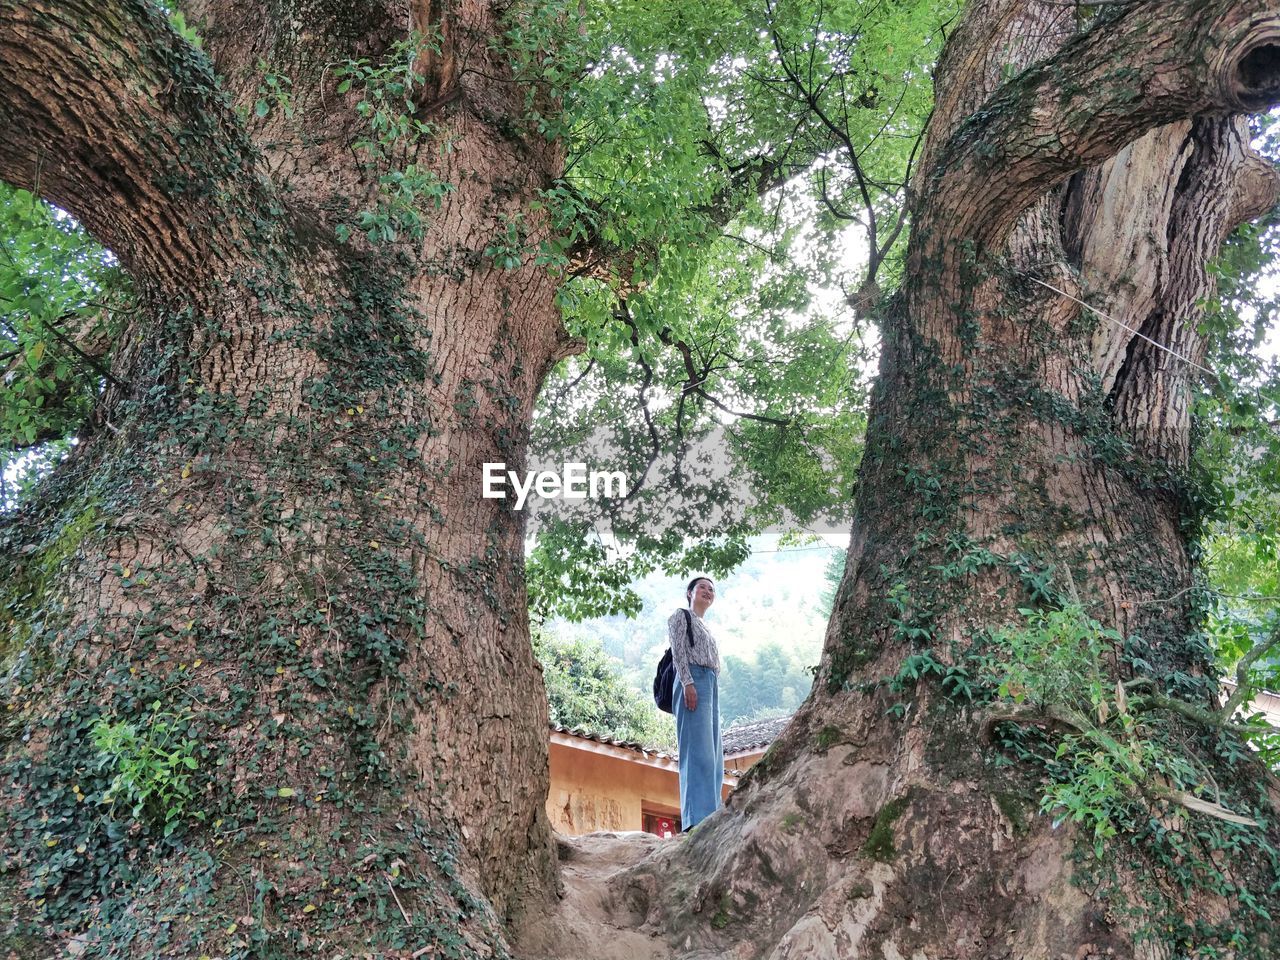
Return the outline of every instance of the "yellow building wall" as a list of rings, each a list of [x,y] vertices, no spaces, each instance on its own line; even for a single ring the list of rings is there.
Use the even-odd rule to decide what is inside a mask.
[[[765,748],[762,747],[749,753],[742,754],[732,757],[726,758],[725,762],[726,770],[744,773],[752,767],[764,754]]]
[[[577,835],[598,830],[617,831],[637,831],[642,829],[642,807],[655,812],[679,814],[678,772],[674,769],[661,769],[641,763],[552,742],[550,746],[550,788],[546,806],[549,819],[556,830],[566,835]]]

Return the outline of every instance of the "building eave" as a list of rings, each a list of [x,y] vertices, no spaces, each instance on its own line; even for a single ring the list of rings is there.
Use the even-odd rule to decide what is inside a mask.
[[[636,747],[606,742],[567,730],[553,728],[550,732],[550,743],[586,753],[610,757],[670,772],[678,776],[679,770],[678,760],[665,753],[648,752]],[[726,770],[723,783],[731,787],[737,786],[739,775]]]

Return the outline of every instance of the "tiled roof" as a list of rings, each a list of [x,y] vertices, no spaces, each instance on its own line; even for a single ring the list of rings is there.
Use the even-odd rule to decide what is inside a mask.
[[[740,723],[723,730],[722,741],[725,755],[729,756],[768,746],[777,737],[790,721],[791,716],[787,716],[748,723]],[[550,726],[553,731],[612,746],[633,751],[648,757],[676,760],[678,755],[650,745],[615,738],[580,727],[569,728],[552,722]]]
[[[723,749],[726,756],[731,756],[767,746],[778,736],[791,720],[791,715],[747,723],[736,724],[724,730],[722,734]]]
[[[656,747],[635,742],[613,738],[581,727],[570,728],[552,722],[550,726],[553,731],[570,735],[604,744],[632,750],[647,756],[676,760],[676,753],[668,753]]]

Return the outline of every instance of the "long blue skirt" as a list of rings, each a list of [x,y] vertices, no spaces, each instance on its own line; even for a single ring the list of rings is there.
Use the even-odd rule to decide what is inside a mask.
[[[676,676],[673,698],[677,733],[682,829],[689,830],[720,807],[724,765],[718,699],[718,677],[715,670],[692,664],[690,668],[698,699],[696,711],[687,710],[684,703],[683,686]]]

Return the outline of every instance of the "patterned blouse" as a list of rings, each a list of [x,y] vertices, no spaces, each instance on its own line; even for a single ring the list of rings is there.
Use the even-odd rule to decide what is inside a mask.
[[[691,664],[707,667],[718,674],[720,667],[717,644],[704,622],[695,612],[689,611],[693,626],[694,642],[691,647],[688,640],[688,623],[684,609],[677,609],[668,620],[668,631],[674,667],[682,684],[692,683]]]

